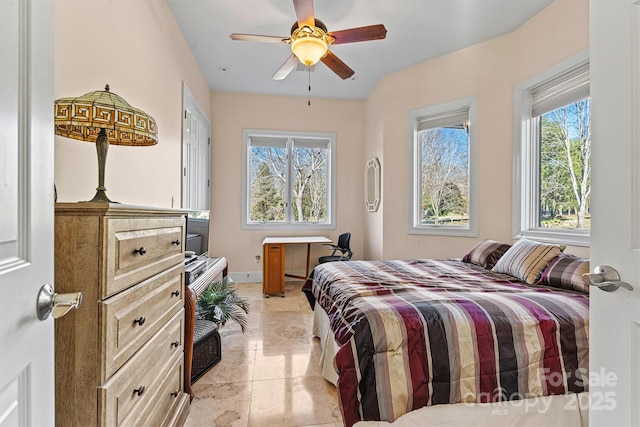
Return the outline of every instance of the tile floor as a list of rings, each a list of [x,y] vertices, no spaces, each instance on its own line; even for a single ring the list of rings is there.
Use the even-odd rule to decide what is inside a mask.
[[[285,286],[285,298],[274,296],[264,299],[261,283],[236,283],[239,293],[250,302],[249,328],[244,335],[236,324],[227,324],[220,331],[222,346],[222,360],[193,385],[195,395],[185,427],[267,427],[271,426],[284,427],[302,426],[329,427],[343,426],[335,387],[321,376],[319,363],[320,351],[319,341],[311,335],[313,314],[301,289],[302,282],[287,282]]]

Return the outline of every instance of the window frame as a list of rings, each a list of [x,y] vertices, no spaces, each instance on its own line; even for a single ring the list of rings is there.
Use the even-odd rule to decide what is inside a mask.
[[[409,112],[409,161],[409,197],[410,203],[408,215],[408,234],[449,236],[458,237],[478,237],[477,188],[477,96],[471,96],[435,105],[414,109]],[[438,226],[421,224],[421,178],[419,161],[421,156],[420,144],[418,138],[419,128],[419,122],[429,118],[462,109],[468,108],[469,132],[469,226],[465,228],[442,225]]]
[[[336,137],[335,133],[323,132],[304,132],[282,131],[251,129],[243,129],[242,134],[242,224],[241,229],[288,230],[313,229],[336,229],[336,224]],[[286,191],[287,207],[286,220],[280,223],[260,222],[250,222],[250,199],[251,193],[249,188],[251,181],[249,176],[250,170],[250,150],[252,137],[282,138],[287,140],[287,152],[291,151],[289,147],[294,139],[315,139],[328,141],[328,163],[327,167],[328,173],[328,181],[327,189],[329,193],[327,199],[327,221],[315,223],[310,222],[300,223],[292,222],[291,209],[291,181],[288,185]],[[290,156],[287,158],[288,177],[291,177],[291,167]]]
[[[589,65],[589,51],[585,49],[514,87],[514,155],[513,198],[513,239],[526,238],[532,240],[549,243],[557,243],[588,247],[590,243],[590,230],[564,230],[539,227],[539,185],[540,173],[539,166],[540,154],[538,120],[532,115],[532,93],[541,86],[556,82],[559,86],[566,77],[582,67]]]

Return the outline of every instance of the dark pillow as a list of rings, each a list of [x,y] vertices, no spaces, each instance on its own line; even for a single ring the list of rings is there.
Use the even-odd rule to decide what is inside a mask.
[[[512,245],[492,240],[485,239],[479,242],[461,259],[464,262],[475,264],[483,267],[491,270],[500,258]]]
[[[581,258],[568,254],[562,254],[551,260],[536,283],[554,287],[579,291],[585,293],[589,294],[589,286],[585,284],[582,278],[582,274],[589,273],[590,269],[589,259],[585,258]]]

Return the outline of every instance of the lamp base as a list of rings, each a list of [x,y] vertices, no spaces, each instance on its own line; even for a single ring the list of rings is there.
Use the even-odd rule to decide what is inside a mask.
[[[106,188],[104,185],[104,180],[106,160],[109,146],[107,134],[104,128],[101,128],[96,140],[96,146],[98,162],[98,184],[97,191],[93,199],[88,202],[97,203],[119,203],[110,200],[106,194]]]
[[[120,203],[111,200],[107,197],[106,192],[105,190],[98,190],[92,200],[86,201],[88,203]]]

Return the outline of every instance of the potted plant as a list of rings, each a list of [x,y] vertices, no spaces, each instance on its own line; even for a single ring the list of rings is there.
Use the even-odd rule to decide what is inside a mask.
[[[245,332],[248,324],[247,315],[249,311],[249,304],[247,300],[238,295],[237,289],[233,286],[233,282],[226,276],[221,280],[212,282],[202,293],[197,299],[196,312],[196,318],[213,322],[219,327],[225,324],[229,321],[233,321],[239,324],[243,333]]]

